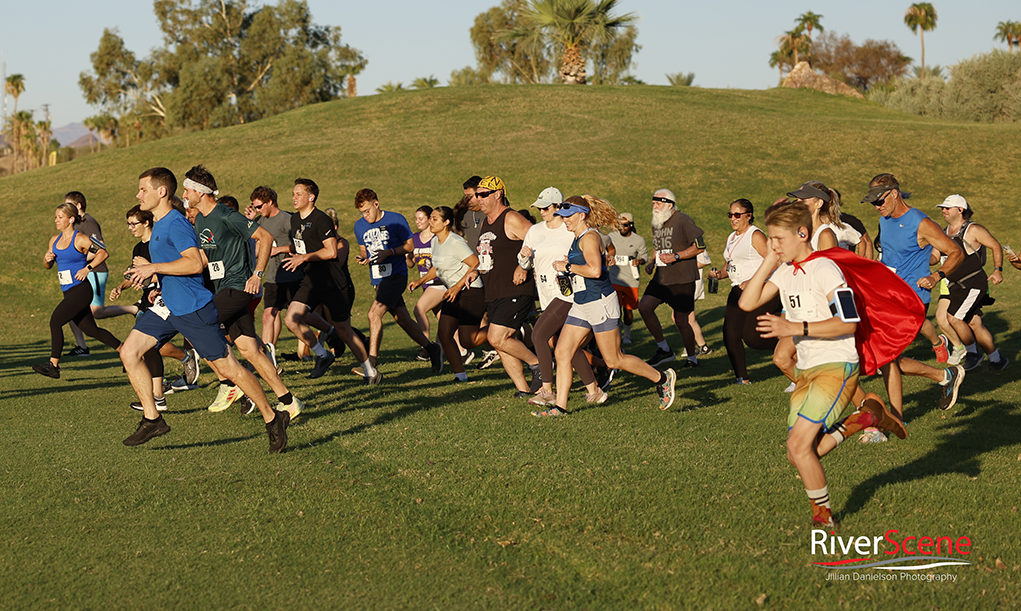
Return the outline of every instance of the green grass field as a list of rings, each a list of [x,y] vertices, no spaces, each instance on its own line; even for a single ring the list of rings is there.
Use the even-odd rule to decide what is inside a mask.
[[[323,189],[319,205],[337,207],[343,228],[354,224],[353,193],[366,186],[376,189],[384,207],[410,215],[419,204],[453,205],[469,175],[500,174],[515,208],[525,207],[550,183],[569,193],[594,193],[635,214],[640,231],[648,236],[649,194],[664,185],[679,195],[681,207],[706,229],[710,255],[721,262],[729,200],[748,196],[759,209],[808,179],[821,179],[845,194],[845,209],[875,228],[875,212],[858,202],[873,174],[890,170],[930,215],[946,195],[960,191],[977,208],[976,219],[1009,244],[1019,227],[1018,126],[941,123],[807,91],[747,91],[686,88],[570,88],[548,86],[444,89],[347,100],[313,106],[255,123],[91,155],[71,163],[0,180],[0,206],[9,222],[1,247],[0,292],[5,318],[0,330],[0,515],[0,608],[684,609],[998,609],[1019,607],[1021,447],[1017,362],[998,375],[982,367],[967,375],[958,407],[941,413],[931,383],[910,379],[904,387],[909,439],[864,447],[851,439],[824,461],[841,537],[878,536],[894,528],[903,536],[968,536],[971,565],[918,572],[957,577],[955,582],[835,581],[812,563],[846,558],[811,554],[805,490],[784,457],[787,385],[765,354],[749,352],[753,387],[735,387],[720,337],[726,288],[699,303],[699,321],[714,352],[695,373],[680,372],[676,406],[660,413],[650,383],[626,374],[613,384],[609,403],[589,409],[577,392],[570,417],[543,422],[531,417],[500,368],[469,372],[473,382],[455,387],[410,358],[416,349],[398,328],[388,324],[380,361],[386,384],[366,390],[349,374],[350,353],[319,381],[306,379],[310,365],[284,361],[286,381],[308,408],[290,430],[289,452],[271,457],[260,418],[204,410],[215,394],[215,378],[204,368],[200,390],[169,396],[171,433],[134,449],[121,445],[139,419],[115,354],[92,340],[93,357],[63,360],[61,381],[41,377],[28,368],[49,354],[48,318],[60,295],[54,276],[41,266],[55,207],[67,190],[83,190],[107,237],[114,273],[127,265],[132,239],[123,223],[143,169],[160,164],[182,173],[201,162],[242,202],[258,183],[276,187],[288,211],[293,177],[311,176]],[[1021,346],[1019,274],[1009,267],[985,318],[1003,353],[1016,362]],[[364,329],[369,296],[368,278],[358,267],[355,322]],[[646,359],[655,348],[639,321],[631,351]],[[101,321],[120,338],[128,334],[130,319]],[[934,364],[930,350],[917,341],[907,354]],[[881,392],[879,379],[869,378],[865,388]]]

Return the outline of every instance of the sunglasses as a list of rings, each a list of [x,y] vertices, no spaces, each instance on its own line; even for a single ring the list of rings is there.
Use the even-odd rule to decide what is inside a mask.
[[[496,191],[485,191],[487,192],[476,191],[475,193],[475,197],[482,199],[487,198],[495,192]]]
[[[653,202],[659,202],[664,203],[675,204],[675,202],[669,198],[653,196],[652,199]]]
[[[743,213],[727,213],[727,217],[732,219],[739,218],[742,216],[751,213],[745,212],[741,212]]]
[[[889,191],[885,193],[884,192],[884,196],[875,200],[872,204],[875,207],[880,207],[885,204],[885,200],[888,196]]]
[[[556,208],[560,210],[565,210],[575,206],[580,208],[580,206],[576,206],[575,204],[566,203],[556,204]],[[588,210],[583,209],[580,211],[588,212]]]
[[[261,210],[261,208],[266,204],[262,204],[256,205],[254,203],[250,206],[254,209],[257,210]]]

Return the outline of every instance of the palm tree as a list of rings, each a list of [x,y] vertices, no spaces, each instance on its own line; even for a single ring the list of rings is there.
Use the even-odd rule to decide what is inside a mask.
[[[40,142],[40,165],[44,167],[48,166],[47,157],[49,149],[49,144],[53,134],[52,129],[51,121],[47,120],[39,120],[35,125],[37,135]]]
[[[667,79],[671,86],[678,87],[687,87],[692,86],[695,77],[695,73],[692,72],[687,74],[682,73],[670,74],[666,75]]]
[[[792,57],[793,61],[792,68],[800,62],[799,53],[809,51],[810,39],[806,37],[802,28],[799,26],[794,29],[786,32],[778,38],[779,53],[783,56]]]
[[[906,25],[911,29],[913,33],[918,33],[920,37],[921,47],[921,72],[925,75],[925,66],[924,31],[930,31],[935,29],[938,17],[935,9],[931,3],[915,3],[910,6],[905,14],[904,20]]]
[[[389,81],[376,89],[376,92],[382,94],[387,93],[391,93],[404,90],[403,84],[399,82],[395,84],[395,83]]]
[[[791,59],[779,50],[772,52],[769,62],[769,66],[778,68],[781,82],[783,79],[783,72],[784,66],[788,64]]]
[[[995,37],[993,39],[1008,43],[1008,48],[1012,53],[1014,50],[1014,44],[1017,43],[1021,48],[1021,23],[1012,21],[1002,21],[997,24]]]
[[[822,15],[815,13],[811,11],[807,11],[800,16],[795,20],[799,28],[804,28],[807,32],[809,49],[811,49],[812,39],[812,30],[816,28],[819,32],[823,32],[824,28],[821,24]],[[811,65],[811,52],[809,52],[809,62]]]
[[[88,117],[82,121],[83,125],[89,130],[89,138],[90,152],[95,153],[95,148],[93,140],[94,134],[97,128],[97,123],[94,117]]]
[[[618,0],[532,0],[525,16],[527,25],[533,29],[542,31],[548,41],[561,50],[559,73],[564,84],[586,84],[587,80],[585,51],[590,44],[603,42],[610,38],[615,30],[633,24],[638,18],[632,13],[621,15],[612,14],[617,7]]]
[[[411,83],[411,87],[415,89],[425,89],[437,87],[440,83],[432,74],[428,77],[421,77],[417,78]]]
[[[8,76],[4,85],[5,94],[10,95],[14,98],[14,104],[12,116],[17,115],[17,107],[18,99],[25,88],[23,74],[13,74]]]

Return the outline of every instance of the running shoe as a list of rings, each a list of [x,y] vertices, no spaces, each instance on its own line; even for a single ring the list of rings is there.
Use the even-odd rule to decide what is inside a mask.
[[[167,403],[165,397],[154,397],[157,411],[163,412],[167,410]],[[143,404],[139,401],[135,401],[130,404],[131,408],[138,411],[144,411]]]
[[[874,427],[881,430],[891,432],[900,439],[904,439],[908,436],[904,425],[898,417],[887,409],[884,403],[879,396],[874,393],[867,393],[861,406],[860,411],[872,414],[874,421]]]
[[[620,370],[609,368],[602,368],[597,376],[597,379],[600,390],[606,391],[609,387],[617,374]]]
[[[528,404],[531,405],[543,407],[555,404],[555,397],[553,393],[544,389],[540,389],[537,393],[529,398]]]
[[[363,376],[363,385],[379,385],[383,379],[383,375],[379,369],[377,368],[375,376]]]
[[[276,407],[276,411],[286,411],[289,415],[289,421],[295,421],[301,413],[304,406],[302,401],[292,395],[292,399],[291,403],[286,405],[280,402]]]
[[[970,371],[978,367],[985,359],[985,355],[980,352],[969,352],[965,358],[963,367],[965,371]]]
[[[965,369],[959,365],[945,369],[950,378],[946,384],[936,386],[940,394],[939,406],[941,410],[949,410],[957,401],[959,390],[965,376]]]
[[[674,361],[676,357],[672,351],[662,349],[658,347],[655,353],[647,362],[650,366],[655,367],[668,362]]]
[[[713,350],[706,344],[698,347],[698,352],[697,352],[699,356],[712,354]]]
[[[465,367],[474,360],[476,356],[476,352],[473,350],[466,350],[462,355],[462,363]]]
[[[1006,368],[1010,361],[1005,357],[1001,357],[1000,361],[989,361],[989,369],[996,372],[1002,371]]]
[[[674,402],[675,396],[676,372],[672,369],[667,369],[663,374],[664,379],[662,383],[657,385],[656,389],[660,398],[659,409],[664,410],[669,409]]]
[[[124,445],[129,446],[137,446],[145,443],[155,437],[164,435],[170,432],[171,428],[165,422],[161,415],[155,420],[151,421],[143,418],[133,434],[123,441]]]
[[[316,379],[323,376],[336,359],[336,355],[328,353],[323,357],[316,356],[314,368],[308,377],[311,379]]]
[[[32,369],[37,373],[56,379],[60,379],[60,370],[59,366],[55,366],[51,361],[46,361],[45,363],[37,365],[33,365]]]
[[[271,343],[266,343],[265,346],[267,356],[269,357],[275,367],[279,370],[280,368],[277,362],[275,345]]]
[[[960,364],[963,360],[967,354],[966,348],[962,345],[960,346],[955,346],[953,347],[947,362],[947,364],[952,366]]]
[[[541,411],[534,411],[530,414],[537,417],[552,417],[563,416],[568,414],[568,412],[558,407],[555,406],[549,409]]]
[[[531,383],[529,389],[529,395],[534,394],[539,391],[543,383],[540,366],[538,363],[534,365],[529,365],[529,370],[531,371],[532,377]]]
[[[415,356],[415,360],[424,362],[426,361],[430,361],[429,351],[425,348],[421,348]]]
[[[353,367],[351,370],[351,374],[357,376],[361,377],[365,377],[364,369],[363,368],[359,366],[360,367]]]
[[[737,377],[735,381],[735,385],[749,385],[751,384],[750,380],[742,378],[743,377]]]
[[[796,388],[796,384],[795,382],[791,382],[788,387],[787,386],[784,390],[785,393],[792,393]]]
[[[526,391],[517,390],[512,397],[517,398],[528,398],[532,396],[532,395],[533,394],[526,390]]]
[[[249,396],[243,396],[238,402],[239,410],[242,415],[248,415],[254,412],[258,408]]]
[[[437,343],[433,342],[426,347],[426,351],[428,352],[431,365],[432,373],[437,374],[442,373],[444,363],[444,359],[442,349]]]
[[[600,390],[596,393],[586,395],[586,402],[590,404],[603,404],[608,400],[609,396],[606,392]]]
[[[287,434],[286,430],[290,422],[290,414],[286,411],[275,411],[275,417],[273,421],[266,423],[266,428],[269,439],[270,445],[269,449],[270,453],[278,453],[283,452],[287,444]]]
[[[90,349],[87,347],[83,348],[79,346],[76,346],[67,352],[66,356],[77,357],[90,356],[91,354]]]
[[[701,364],[697,360],[685,359],[681,367],[682,369],[695,368]]]
[[[197,385],[199,377],[199,354],[193,349],[187,352],[188,357],[182,362],[184,370],[182,379],[186,381],[188,385]]]
[[[949,356],[948,349],[949,345],[949,341],[947,337],[941,334],[938,338],[939,343],[931,347],[936,356],[938,363],[947,363]]]
[[[877,429],[873,428],[869,428],[862,432],[859,438],[859,442],[863,444],[880,443],[888,441],[887,436]]]
[[[244,392],[240,388],[235,385],[220,384],[216,399],[207,407],[208,411],[215,412],[221,412],[227,409],[237,400],[244,396]]]
[[[165,380],[163,384],[164,395],[168,394],[172,394],[176,392],[182,392],[195,389],[199,386],[195,384],[188,384],[184,377],[182,377],[172,382]]]
[[[495,363],[500,360],[499,352],[495,350],[489,351],[483,351],[483,356],[479,364],[479,369],[486,369],[490,367]]]

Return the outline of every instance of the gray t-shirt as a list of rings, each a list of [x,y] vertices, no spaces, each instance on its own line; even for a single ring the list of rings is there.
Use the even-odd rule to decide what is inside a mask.
[[[97,241],[102,244],[105,244],[102,235],[100,226],[93,216],[83,213],[83,220],[74,226],[74,230],[89,236],[93,241]],[[93,271],[104,273],[109,272],[106,261],[95,267]]]
[[[468,210],[463,218],[464,232],[464,238],[468,245],[474,250],[478,248],[481,232],[482,223],[486,219],[486,215],[480,211],[476,211]]]
[[[643,237],[634,232],[625,237],[621,235],[617,230],[609,234],[615,249],[616,265],[609,268],[611,284],[628,287],[638,287],[641,267],[632,266],[632,260],[649,260],[646,241]]]
[[[273,246],[292,246],[291,232],[291,212],[279,211],[275,216],[269,217],[263,216],[259,218],[259,225],[268,231],[273,237]],[[289,271],[281,267],[282,260],[290,255],[284,254],[279,254],[270,258],[264,279],[264,283],[287,283],[299,281],[304,277],[300,271]]]

